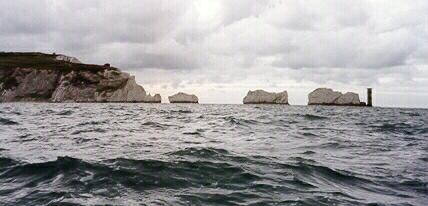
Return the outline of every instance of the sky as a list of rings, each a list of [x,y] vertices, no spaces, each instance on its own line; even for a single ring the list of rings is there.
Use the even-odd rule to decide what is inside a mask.
[[[335,0],[182,0],[22,0],[0,0],[0,51],[37,51],[50,53],[54,52],[74,56],[86,63],[97,64],[108,63],[136,76],[137,82],[152,94],[160,93],[165,103],[168,96],[180,91],[196,94],[201,103],[241,103],[248,90],[262,89],[274,92],[288,90],[290,104],[304,105],[308,102],[307,94],[319,87],[327,87],[344,92],[351,91],[359,93],[362,101],[366,101],[366,87],[374,87],[374,104],[378,106],[409,107],[428,107],[428,0],[355,0],[351,1]]]

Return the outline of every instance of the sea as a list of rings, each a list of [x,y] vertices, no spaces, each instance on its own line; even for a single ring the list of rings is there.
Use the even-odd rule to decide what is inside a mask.
[[[314,205],[428,206],[428,109],[315,106],[175,104],[100,104],[6,103],[0,105],[0,206],[37,205],[203,205]]]

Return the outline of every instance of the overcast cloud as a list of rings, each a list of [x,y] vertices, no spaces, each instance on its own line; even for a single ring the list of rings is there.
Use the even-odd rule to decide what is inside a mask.
[[[366,87],[375,87],[375,104],[385,106],[428,107],[428,0],[378,0],[374,1],[310,0],[241,0],[197,0],[193,1],[165,0],[58,0],[0,0],[0,51],[31,51],[54,52],[75,56],[87,63],[110,63],[137,76],[137,80],[151,93],[160,93],[164,98],[178,91],[183,91],[197,94],[203,103],[240,103],[248,90],[260,88],[275,91],[288,90],[291,104],[307,104],[307,93],[318,87],[330,87],[337,90],[358,92],[364,101]]]

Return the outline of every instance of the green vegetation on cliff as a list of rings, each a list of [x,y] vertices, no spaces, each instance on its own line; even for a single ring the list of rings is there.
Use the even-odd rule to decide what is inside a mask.
[[[57,60],[55,59],[56,55],[54,54],[48,54],[33,52],[0,52],[0,69],[28,68],[39,69],[64,70],[82,70],[91,71],[95,72],[105,70],[107,67],[100,65],[96,65],[76,63],[72,63],[70,62]],[[108,69],[113,70],[119,70],[113,67],[108,67]]]

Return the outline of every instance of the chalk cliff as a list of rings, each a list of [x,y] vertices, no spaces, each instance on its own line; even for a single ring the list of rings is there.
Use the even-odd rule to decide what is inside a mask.
[[[246,104],[288,104],[288,95],[287,91],[285,91],[277,93],[271,92],[267,92],[263,90],[257,90],[253,91],[249,91],[245,97],[244,96],[243,103]]]
[[[308,104],[311,105],[339,105],[360,106],[364,106],[365,104],[364,102],[360,102],[359,95],[355,93],[351,92],[346,92],[348,93],[343,94],[340,92],[327,88],[318,88],[310,93],[308,96],[309,101]]]
[[[43,102],[151,102],[156,103],[161,102],[161,98],[159,94],[152,96],[146,93],[143,87],[137,84],[134,77],[113,67],[96,65],[82,64],[77,58],[61,55],[37,53],[0,53],[0,102],[32,101]]]
[[[181,92],[180,92],[176,94],[168,97],[170,103],[198,103],[198,97],[196,95],[192,94],[188,94]]]
[[[61,55],[56,55],[55,59],[60,61],[64,61],[72,63],[82,63],[81,61],[74,57],[66,56],[67,55],[63,55],[59,54]]]

